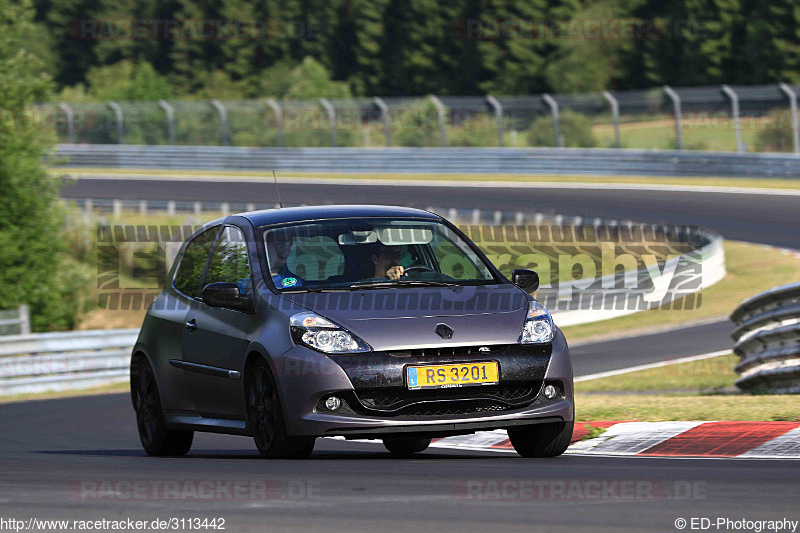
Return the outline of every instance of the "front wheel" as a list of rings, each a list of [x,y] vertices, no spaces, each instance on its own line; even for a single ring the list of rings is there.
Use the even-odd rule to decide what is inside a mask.
[[[286,435],[285,423],[278,393],[274,380],[266,362],[261,360],[254,364],[247,374],[246,388],[247,410],[248,423],[257,447],[263,458],[287,458],[300,459],[308,457],[313,452],[315,437],[290,437]]]
[[[383,444],[390,453],[398,457],[408,457],[412,455],[423,451],[428,448],[431,442],[431,438],[400,437],[402,438],[389,438],[383,439]]]
[[[516,451],[523,457],[536,458],[554,457],[563,454],[569,445],[572,437],[574,420],[567,422],[556,422],[509,429],[508,433],[511,443]]]
[[[137,427],[141,443],[147,454],[153,456],[176,456],[185,455],[190,450],[193,439],[193,431],[177,430],[171,430],[167,428],[160,403],[160,399],[154,374],[149,362],[142,355],[134,360],[131,370],[131,390],[134,409],[136,413]]]

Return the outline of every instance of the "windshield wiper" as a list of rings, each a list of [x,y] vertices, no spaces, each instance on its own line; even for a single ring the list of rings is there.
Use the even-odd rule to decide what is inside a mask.
[[[361,284],[351,285],[350,290],[370,289],[379,288],[388,288],[408,286],[420,286],[443,287],[456,287],[461,285],[455,283],[430,280],[391,280],[389,281],[379,281]]]

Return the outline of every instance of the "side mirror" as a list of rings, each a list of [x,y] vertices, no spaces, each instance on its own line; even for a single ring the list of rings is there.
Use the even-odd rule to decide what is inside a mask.
[[[539,286],[539,276],[535,271],[524,269],[513,269],[512,282],[526,292],[531,293],[537,290]]]
[[[252,299],[248,296],[240,294],[238,287],[235,283],[227,282],[219,282],[206,285],[202,292],[202,301],[211,307],[219,307],[233,309],[249,313],[253,313],[253,304]]]

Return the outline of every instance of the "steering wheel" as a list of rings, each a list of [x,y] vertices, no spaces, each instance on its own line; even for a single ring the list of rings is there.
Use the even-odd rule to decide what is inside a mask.
[[[427,272],[436,273],[436,270],[428,266],[424,265],[414,265],[404,269],[404,273],[417,272]]]

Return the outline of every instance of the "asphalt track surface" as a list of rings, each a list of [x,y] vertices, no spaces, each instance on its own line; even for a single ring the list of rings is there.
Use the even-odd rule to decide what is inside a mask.
[[[226,518],[226,530],[279,531],[580,531],[676,531],[675,520],[692,518],[765,520],[800,519],[798,508],[800,462],[791,460],[691,459],[578,456],[573,455],[545,460],[522,459],[514,454],[431,449],[411,460],[391,459],[380,445],[320,439],[311,458],[304,461],[261,461],[250,438],[197,433],[191,453],[183,458],[149,458],[140,450],[129,395],[109,395],[0,405],[0,518],[111,519]],[[377,203],[551,212],[560,214],[706,226],[729,238],[800,249],[798,197],[727,194],[592,190],[460,189],[437,187],[361,187],[283,184],[283,199],[293,203]],[[575,375],[580,375],[730,348],[731,323],[722,321],[689,328],[572,347]],[[81,180],[64,189],[64,197],[257,201],[274,202],[274,191],[269,184],[117,180]],[[193,497],[202,481],[224,489],[226,483],[245,484],[241,495],[218,490],[210,500]],[[167,483],[178,483],[182,498],[157,489]],[[100,481],[112,482],[112,492],[98,492]],[[148,487],[136,498],[131,487]]]
[[[191,454],[178,458],[147,458],[138,442],[130,399],[126,393],[2,405],[0,440],[0,518],[80,520],[119,519],[225,518],[227,531],[406,531],[602,531],[674,531],[677,518],[799,519],[797,478],[800,473],[800,461],[689,459],[577,456],[540,460],[524,459],[510,453],[429,450],[413,459],[392,459],[379,444],[320,439],[310,460],[296,461],[260,459],[250,438],[197,433]]]
[[[687,191],[551,188],[541,189],[517,187],[447,187],[424,184],[410,186],[294,183],[289,181],[280,185],[282,199],[288,204],[383,204],[428,207],[537,212],[586,217],[681,225],[695,225],[715,230],[728,239],[760,243],[800,250],[800,196]],[[277,202],[274,184],[268,181],[200,181],[160,179],[92,179],[77,179],[63,189],[62,196],[69,198],[145,199],[243,202]]]

